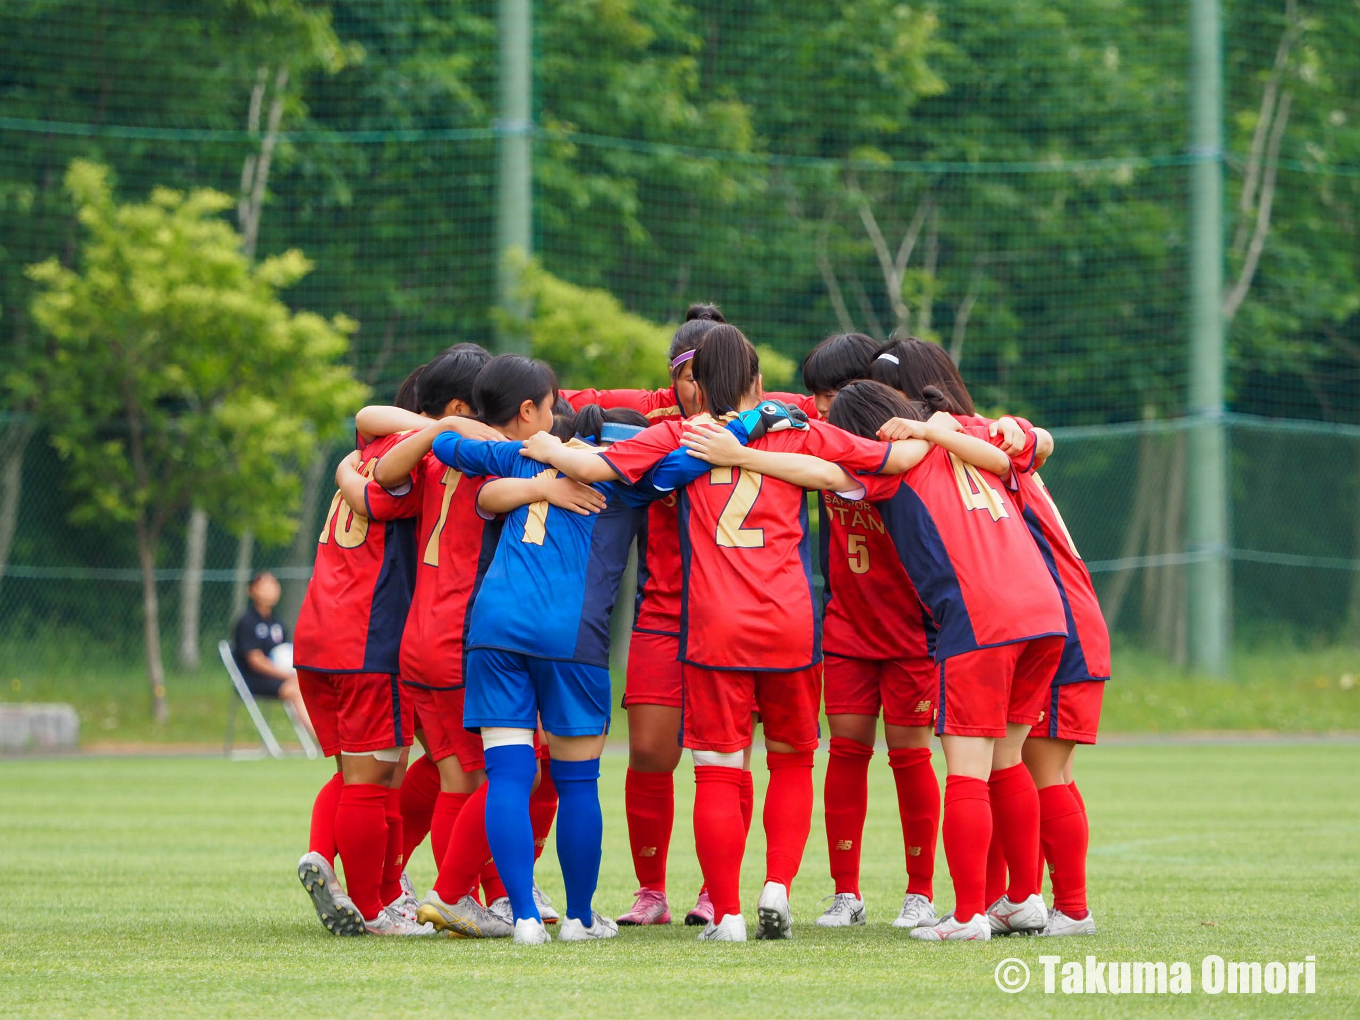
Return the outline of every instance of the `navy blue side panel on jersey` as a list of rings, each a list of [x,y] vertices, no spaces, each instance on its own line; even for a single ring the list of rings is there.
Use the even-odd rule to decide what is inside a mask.
[[[1058,669],[1051,683],[1054,687],[1066,684],[1094,679],[1091,675],[1079,637],[1070,603],[1057,567],[1054,553],[1037,516],[1031,508],[1025,507],[1022,514],[1032,536],[1057,587],[1062,601],[1067,629],[1067,635]]]
[[[400,645],[413,594],[416,568],[416,522],[414,517],[385,522],[384,551],[383,560],[372,595],[363,668],[364,672],[398,674]]]
[[[573,661],[608,666],[610,651],[610,618],[633,541],[638,535],[646,515],[646,508],[631,505],[619,490],[628,487],[622,483],[610,484],[606,492],[607,506],[597,516],[590,537],[591,542],[584,588],[584,595]]]
[[[920,603],[918,598],[918,605],[920,609],[923,627],[926,638],[927,653],[933,660],[936,656],[936,647],[938,639],[938,628],[925,605]]]
[[[819,518],[819,563],[823,586],[821,604],[823,614],[832,597],[832,592],[829,573],[830,547],[830,526],[824,493],[817,492],[817,499]]]
[[[648,527],[650,513],[644,513],[638,531],[637,537],[638,547],[633,629],[637,629],[637,621],[641,616],[644,604],[646,586],[650,577],[647,554],[649,540]]]
[[[800,501],[799,521],[801,532],[798,549],[805,579],[813,618],[813,638],[812,663],[822,662],[822,603],[818,598],[813,579],[809,519],[805,492]],[[821,492],[817,493],[819,506],[821,502]]]
[[[892,538],[901,561],[920,598],[938,627],[934,655],[939,659],[975,650],[978,644],[956,574],[944,543],[929,513],[920,498],[910,486],[902,484],[890,500],[876,503],[888,534]]]
[[[681,581],[678,659],[683,662],[686,657],[688,645],[688,625],[689,585],[691,569],[692,547],[690,539],[690,527],[691,505],[685,490],[680,490],[679,500],[677,505],[678,521],[678,529],[681,563]]]

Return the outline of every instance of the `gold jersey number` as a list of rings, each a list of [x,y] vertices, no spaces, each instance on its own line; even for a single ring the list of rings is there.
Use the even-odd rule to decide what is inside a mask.
[[[337,491],[334,496],[324,525],[318,540],[320,544],[329,544],[331,528],[334,524],[336,546],[343,549],[353,549],[362,545],[366,539],[370,520],[364,515],[353,510],[344,500],[341,492]],[[376,460],[371,460],[360,467],[360,474],[371,481],[376,465]]]
[[[757,472],[737,470],[735,476],[733,467],[714,467],[710,473],[710,485],[732,485],[733,489],[718,519],[715,536],[717,545],[724,548],[759,548],[765,545],[764,528],[744,528],[744,522],[750,513],[762,487],[764,477]]]
[[[1033,473],[1032,478],[1045,497],[1053,511],[1053,513],[1073,555],[1080,559],[1080,554],[1077,549],[1063,518],[1043,481],[1037,473]]]
[[[977,467],[962,460],[952,452],[947,452],[963,504],[969,511],[982,510],[988,513],[993,521],[1009,517],[1002,495],[986,481],[982,473]]]
[[[444,490],[441,499],[441,507],[437,523],[427,542],[423,559],[424,564],[438,567],[440,562],[439,550],[441,537],[446,523],[452,497],[464,475],[449,466],[439,481]]]

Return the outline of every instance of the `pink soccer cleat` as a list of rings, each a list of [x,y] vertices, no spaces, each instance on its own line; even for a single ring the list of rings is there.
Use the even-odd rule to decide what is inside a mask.
[[[619,926],[670,924],[671,918],[667,899],[664,893],[644,887],[637,890],[635,902],[630,910],[617,918],[616,922]]]
[[[685,918],[685,925],[690,926],[707,926],[713,924],[715,920],[713,906],[705,887],[700,893],[697,902]]]

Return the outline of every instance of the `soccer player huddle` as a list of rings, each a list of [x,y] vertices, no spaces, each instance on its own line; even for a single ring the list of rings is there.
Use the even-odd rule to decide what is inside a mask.
[[[1086,902],[1087,818],[1071,772],[1075,745],[1095,743],[1110,642],[1088,573],[1037,471],[1054,450],[1051,435],[1019,417],[982,418],[943,348],[910,336],[881,343],[855,332],[827,337],[804,362],[810,396],[764,393],[755,347],[711,305],[694,305],[671,342],[671,386],[662,390],[560,390],[548,365],[459,343],[410,374],[393,405],[358,412],[358,449],[342,462],[294,643],[300,686],[319,739],[338,770],[317,794],[299,876],[323,924],[335,934],[509,938],[521,944],[584,940],[616,937],[621,926],[671,923],[665,875],[674,818],[674,772],[686,747],[695,765],[694,836],[704,885],[686,919],[705,941],[746,941],[739,874],[755,807],[750,758],[756,722],[762,725],[769,778],[765,795],[766,879],[757,904],[756,939],[791,938],[790,892],[810,835],[820,710],[831,732],[823,803],[834,895],[818,926],[847,928],[867,922],[858,882],[869,773],[881,713],[901,819],[908,886],[894,926],[921,940],[987,940],[994,934],[1079,935],[1096,930]],[[622,704],[629,719],[625,807],[638,889],[633,907],[613,921],[594,905],[603,842],[598,777],[612,707],[609,619],[636,540],[637,598]],[[560,917],[534,879],[534,868],[553,823],[567,901]],[[419,900],[402,869],[427,834],[440,870],[431,892]],[[934,851],[941,829],[955,906],[943,915],[934,907]],[[818,493],[821,596],[814,588],[807,492]],[[932,762],[931,729],[941,740],[947,772],[943,798]],[[1040,893],[1045,860],[1053,887],[1051,910]],[[406,767],[414,739],[425,753]]]

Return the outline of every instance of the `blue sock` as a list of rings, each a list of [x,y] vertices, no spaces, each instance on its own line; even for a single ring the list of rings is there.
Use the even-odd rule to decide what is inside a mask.
[[[559,795],[556,844],[567,896],[566,915],[589,926],[593,920],[592,898],[597,886],[601,860],[602,819],[598,793],[599,759],[583,761],[562,761],[554,759],[550,762],[551,774]]]
[[[535,845],[528,807],[529,796],[537,773],[536,751],[531,745],[516,745],[486,748],[487,791],[485,818],[487,841],[500,876],[510,899],[515,919],[541,920],[532,893]]]

